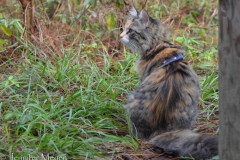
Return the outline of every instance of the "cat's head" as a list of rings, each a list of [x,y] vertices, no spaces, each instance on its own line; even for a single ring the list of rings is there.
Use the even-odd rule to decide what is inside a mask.
[[[132,7],[128,12],[128,19],[125,25],[124,30],[120,35],[121,41],[131,49],[132,51],[141,55],[145,53],[147,51],[153,48],[164,41],[168,41],[170,36],[170,32],[169,28],[158,20],[151,18],[145,10],[140,11],[140,12],[135,9],[135,7]]]

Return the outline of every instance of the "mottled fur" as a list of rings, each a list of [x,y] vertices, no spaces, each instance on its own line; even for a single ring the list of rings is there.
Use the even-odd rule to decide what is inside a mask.
[[[159,21],[148,16],[145,10],[139,12],[133,7],[129,12],[129,19],[126,24],[124,30],[120,36],[123,43],[130,47],[131,50],[139,54],[140,58],[137,64],[137,70],[139,74],[141,82],[140,86],[129,96],[125,107],[130,116],[131,122],[131,129],[133,134],[144,140],[149,141],[153,144],[163,148],[167,151],[172,151],[178,156],[191,156],[197,158],[208,158],[218,154],[218,142],[217,137],[197,134],[191,131],[191,127],[197,116],[197,107],[199,96],[199,84],[197,76],[193,69],[187,62],[180,60],[171,63],[165,66],[162,65],[166,59],[176,56],[179,53],[184,53],[184,51],[178,47],[168,42],[169,41],[170,33],[169,28]]]

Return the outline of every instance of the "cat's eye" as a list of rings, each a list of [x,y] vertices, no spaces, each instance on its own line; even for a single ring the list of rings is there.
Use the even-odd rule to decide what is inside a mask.
[[[133,30],[130,28],[127,32],[127,34],[130,34]]]

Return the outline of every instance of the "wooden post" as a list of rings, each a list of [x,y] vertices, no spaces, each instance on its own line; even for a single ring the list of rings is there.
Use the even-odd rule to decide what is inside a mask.
[[[219,144],[219,148],[220,160],[240,160],[240,0],[219,0],[219,44],[218,48],[219,52],[219,92],[220,114],[220,121]]]
[[[24,13],[24,18],[26,30],[27,31],[27,35],[28,35],[35,32],[35,26],[34,11],[34,0],[19,0],[22,6]]]

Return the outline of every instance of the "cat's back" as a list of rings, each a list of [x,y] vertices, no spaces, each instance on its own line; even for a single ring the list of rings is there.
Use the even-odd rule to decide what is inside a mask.
[[[134,124],[137,128],[141,128],[142,131],[137,130],[143,137],[147,137],[151,136],[168,131],[179,129],[187,129],[191,128],[192,123],[196,117],[197,113],[197,106],[199,95],[199,85],[197,76],[191,66],[187,63],[182,60],[176,61],[169,64],[165,66],[163,65],[167,58],[177,56],[175,55],[184,51],[177,48],[165,47],[159,51],[160,52],[150,58],[140,58],[137,65],[137,70],[139,74],[141,81],[140,85],[132,94],[129,98],[128,102],[126,106],[128,111],[131,115],[131,119]],[[151,135],[148,135],[148,131],[151,131]]]

